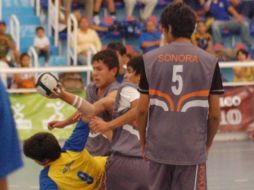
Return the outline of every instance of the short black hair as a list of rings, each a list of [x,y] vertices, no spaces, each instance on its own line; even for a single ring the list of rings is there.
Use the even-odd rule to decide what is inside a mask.
[[[30,55],[27,53],[22,53],[20,56],[20,60],[22,60],[25,56],[26,58],[26,56],[30,58]]]
[[[42,26],[38,26],[37,28],[36,26],[36,33],[40,30],[46,31],[45,30]]]
[[[143,65],[143,57],[141,56],[136,56],[138,57],[134,57],[129,60],[127,64],[127,67],[131,67],[135,73],[137,75],[141,75],[141,74],[143,71],[142,67],[143,69],[142,63]]]
[[[196,17],[195,13],[192,9],[191,7],[182,3],[171,3],[162,13],[160,19],[160,23],[162,27],[168,31],[170,26],[171,26],[172,30],[172,35],[176,38],[183,37],[187,38],[191,38],[191,36],[195,28],[196,22]]]
[[[114,68],[118,68],[117,69],[116,77],[118,75],[119,69],[119,63],[117,55],[114,51],[109,49],[104,49],[106,50],[103,50],[95,54],[92,59],[92,64],[96,61],[102,61],[108,68],[110,70]]]
[[[46,160],[54,161],[58,159],[60,156],[61,152],[61,148],[55,136],[50,133],[46,132],[41,132],[32,136],[26,140],[24,141],[23,148],[24,154],[28,157],[34,160],[36,160],[42,162]]]
[[[107,48],[112,50],[115,51],[119,52],[120,56],[121,54],[122,56],[127,54],[127,51],[125,46],[120,42],[112,42],[108,44],[107,47]]]
[[[240,53],[244,54],[247,58],[249,54],[247,50],[242,48],[243,49],[239,49],[236,54],[237,57],[239,54]]]
[[[0,21],[0,25],[2,25],[6,26],[6,22],[2,20]]]

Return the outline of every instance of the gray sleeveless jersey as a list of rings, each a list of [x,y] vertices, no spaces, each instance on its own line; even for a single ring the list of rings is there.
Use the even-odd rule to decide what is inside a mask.
[[[144,55],[145,70],[149,86],[150,103],[145,152],[147,157],[154,161],[165,164],[178,165],[192,165],[204,162],[206,159],[206,146],[207,134],[208,98],[217,61],[216,57],[189,43],[184,43],[174,42],[166,46],[150,52]]]
[[[112,152],[117,152],[123,155],[128,156],[137,157],[141,157],[140,145],[139,140],[139,135],[137,130],[130,124],[127,124],[123,126],[114,130],[114,133],[112,141]],[[131,87],[137,89],[137,86],[134,85],[130,83],[124,83],[119,87],[114,110],[113,118],[119,117],[130,110],[130,108],[125,109],[121,111],[118,111],[120,106],[121,96],[122,89],[126,87]]]
[[[102,156],[109,155],[110,153],[111,148],[111,144],[109,140],[107,138],[100,134],[91,134],[90,132],[86,146],[87,149],[92,155],[97,156]],[[95,83],[91,82],[93,83],[89,84],[86,90],[86,99],[91,103],[93,103],[99,100],[101,98],[97,96],[97,88],[95,85]],[[118,82],[114,82],[107,87],[103,96],[104,98],[109,93],[112,91],[117,90],[119,86],[119,84]],[[112,118],[111,114],[107,112],[104,112],[100,115],[98,116],[102,117],[105,121],[108,121],[112,119]]]

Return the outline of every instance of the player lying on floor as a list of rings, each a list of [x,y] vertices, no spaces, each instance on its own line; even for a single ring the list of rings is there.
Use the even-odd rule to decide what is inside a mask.
[[[79,189],[88,190],[104,190],[104,179],[106,163],[107,157],[94,157],[89,154],[85,147],[89,132],[89,128],[87,123],[82,122],[77,125],[72,134],[64,144],[63,148],[61,148],[55,136],[50,133],[46,132],[38,133],[32,136],[24,142],[23,149],[25,155],[44,167],[40,174],[39,180],[40,186],[40,190],[75,190]]]

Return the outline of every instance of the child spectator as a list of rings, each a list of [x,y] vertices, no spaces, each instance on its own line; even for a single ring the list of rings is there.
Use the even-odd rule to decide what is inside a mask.
[[[141,48],[143,51],[143,53],[145,53],[151,50],[155,49],[159,47],[161,42],[161,33],[157,30],[156,25],[156,20],[155,20],[150,17],[147,21],[146,24],[146,30],[141,34],[140,39],[140,44]]]
[[[198,21],[197,26],[196,32],[192,35],[192,42],[195,46],[196,45],[202,49],[210,53],[212,52],[212,39],[211,35],[207,32],[207,29],[204,21]]]
[[[36,36],[34,40],[34,46],[37,52],[39,57],[43,56],[45,60],[46,65],[48,64],[50,56],[50,43],[48,38],[45,34],[45,31],[43,27],[40,26],[36,28]]]
[[[35,86],[35,78],[34,74],[30,73],[25,73],[19,74],[19,73],[14,75],[13,84],[13,88],[34,88]],[[23,68],[29,68],[31,65],[31,60],[30,56],[26,53],[22,53],[20,57],[20,67]]]
[[[234,74],[234,82],[245,81],[253,81],[254,77],[253,78],[254,73],[252,68],[250,67],[235,67],[233,68]],[[248,52],[244,49],[240,49],[239,51],[238,49],[236,56],[237,60],[241,62],[248,61]]]

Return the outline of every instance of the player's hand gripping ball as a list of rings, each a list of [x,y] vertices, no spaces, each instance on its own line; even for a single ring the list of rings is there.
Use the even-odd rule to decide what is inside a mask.
[[[58,78],[51,73],[47,73],[49,72],[45,73],[44,73],[39,76],[36,83],[36,89],[38,93],[46,97],[50,97],[52,95],[53,89],[57,89],[58,87],[59,82]]]

